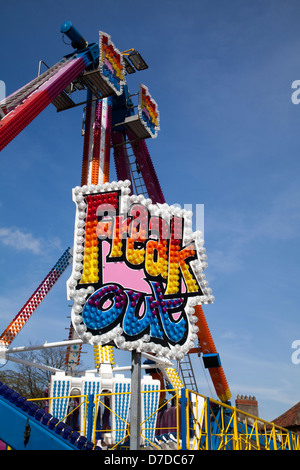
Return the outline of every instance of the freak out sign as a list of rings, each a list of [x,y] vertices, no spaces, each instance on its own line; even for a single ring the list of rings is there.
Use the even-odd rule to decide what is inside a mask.
[[[78,187],[73,190],[73,198],[76,204],[75,237],[72,274],[67,283],[68,297],[73,300],[72,320],[75,331],[84,342],[92,344],[113,344],[120,349],[161,354],[172,359],[180,360],[195,343],[197,330],[193,307],[198,304],[210,303],[214,300],[203,273],[206,257],[200,232],[193,233],[191,227],[192,213],[173,206],[155,204],[141,196],[130,196],[130,181]]]
[[[156,138],[159,130],[159,115],[157,103],[155,101],[151,96],[148,89],[144,84],[140,84],[139,89],[139,103],[138,108],[141,121],[145,127],[150,133],[152,138]]]
[[[99,33],[99,47],[100,51],[99,66],[100,73],[102,77],[114,91],[118,95],[122,94],[123,88],[124,83],[125,85],[125,71],[123,59],[122,55],[118,49],[114,45],[111,40],[111,36],[101,31]]]

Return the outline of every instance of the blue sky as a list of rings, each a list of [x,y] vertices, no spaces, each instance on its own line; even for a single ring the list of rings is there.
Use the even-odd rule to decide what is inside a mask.
[[[60,25],[69,19],[89,42],[97,42],[99,29],[109,34],[120,51],[135,47],[150,65],[148,70],[127,78],[130,92],[137,93],[139,81],[146,85],[159,106],[161,129],[157,138],[147,142],[167,203],[205,205],[205,242],[208,258],[207,277],[216,301],[204,309],[234,400],[237,394],[255,395],[259,403],[259,415],[272,420],[299,401],[300,365],[292,363],[292,342],[300,338],[299,306],[300,302],[300,237],[300,107],[291,102],[292,81],[300,79],[299,1],[213,0],[160,1],[112,0],[78,2],[61,0],[50,3],[30,0],[7,2],[1,6],[1,16],[4,20],[1,30],[0,80],[5,81],[7,96],[37,76],[39,59],[51,66],[72,50],[61,40]],[[75,209],[71,195],[72,188],[80,183],[83,140],[81,136],[82,107],[58,113],[51,105],[0,153],[0,257],[1,279],[0,302],[0,328],[2,332],[68,246],[72,246]],[[14,342],[13,346],[67,339],[70,311],[66,297],[66,281],[71,273],[69,269],[53,289]],[[200,358],[193,357],[200,393],[216,397],[208,374],[204,374]],[[82,362],[88,367],[93,367],[88,346]],[[130,357],[117,355],[117,364],[129,363]]]

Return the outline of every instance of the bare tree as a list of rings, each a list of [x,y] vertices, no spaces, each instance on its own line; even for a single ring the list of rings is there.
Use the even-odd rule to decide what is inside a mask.
[[[14,364],[14,369],[10,369],[2,372],[0,369],[0,381],[12,388],[23,396],[30,398],[40,398],[44,397],[46,391],[49,386],[51,376],[51,372],[23,364]],[[32,363],[47,365],[62,370],[66,370],[65,363],[66,350],[63,348],[50,348],[20,353],[16,356]]]

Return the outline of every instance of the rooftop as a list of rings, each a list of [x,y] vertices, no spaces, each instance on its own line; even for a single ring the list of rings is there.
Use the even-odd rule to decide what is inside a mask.
[[[286,428],[292,426],[300,426],[300,402],[298,402],[298,403],[281,415],[275,419],[274,418],[273,423],[279,426]]]

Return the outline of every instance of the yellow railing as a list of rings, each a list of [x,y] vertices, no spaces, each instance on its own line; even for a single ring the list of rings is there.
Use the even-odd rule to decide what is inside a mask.
[[[54,400],[63,399],[67,399],[65,398],[72,399],[76,398],[80,401],[79,405],[74,408],[62,418],[60,420],[56,425],[60,424],[62,422],[66,422],[69,417],[77,410],[79,410],[83,405],[84,409],[83,415],[83,419],[82,423],[80,420],[80,429],[77,431],[81,434],[84,435],[86,434],[87,426],[87,413],[89,400],[88,395],[71,395],[73,396],[52,397],[40,398],[28,399],[28,401],[36,402],[47,402],[49,403],[48,408],[49,406],[49,410],[51,410],[51,404]]]
[[[162,442],[160,436],[173,433],[172,449],[176,450],[185,449],[194,451],[201,450],[300,450],[300,439],[299,435],[281,427],[228,405],[186,389],[146,391],[140,393],[160,393],[171,392],[173,396],[143,419],[140,432],[142,447],[160,450]],[[92,427],[91,440],[96,444],[99,434],[106,442],[109,449],[113,450],[117,448],[128,448],[126,442],[130,436],[130,421],[116,413],[111,404],[113,396],[122,395],[127,395],[131,392],[121,392],[117,393],[105,393],[94,395],[94,413]],[[164,427],[156,423],[155,427],[151,427],[147,422],[170,406],[171,400],[176,410],[176,423],[168,427]],[[89,402],[89,395],[79,395],[70,397],[58,397],[62,398],[78,398],[80,402],[78,406],[71,411],[59,421],[64,422],[80,407],[84,405],[83,420],[80,424],[80,433],[86,436],[87,428],[87,413]],[[114,430],[112,427],[97,429],[97,412],[100,406],[112,416],[118,417],[118,425]],[[122,435],[121,439],[109,440],[113,432],[116,437],[118,430]],[[51,401],[59,398],[48,398],[34,399],[30,401]],[[145,433],[150,431],[157,436],[153,440],[149,439]],[[106,396],[110,400],[105,400]]]
[[[94,402],[95,410],[98,410],[99,405],[101,405],[113,415],[119,419],[120,419],[123,424],[123,428],[112,428],[110,427],[106,429],[105,428],[97,429],[97,412],[94,413],[93,434],[93,442],[96,442],[96,433],[106,434],[110,434],[114,432],[123,432],[126,434],[118,441],[111,444],[111,451],[123,443],[128,438],[130,434],[129,429],[131,424],[123,418],[104,402],[104,397],[114,397],[122,395],[127,395],[131,392],[117,392],[115,393],[108,393],[96,394]]]
[[[176,423],[173,429],[172,427],[173,432],[176,436],[177,440],[177,449],[180,449],[180,425],[179,406],[179,402],[180,396],[176,390],[172,390],[168,389],[169,390],[149,391],[142,391],[141,394],[150,393],[161,393],[159,392],[165,393],[167,392],[174,393],[174,397],[173,395],[160,406],[155,410],[141,422],[141,436],[145,441],[145,445],[149,444],[154,449],[160,450],[159,445],[154,442],[149,440],[145,435],[145,431],[151,430],[156,432],[155,433],[159,435],[164,434],[170,430],[170,427],[166,428],[161,426],[157,426],[153,428],[146,427],[147,421],[151,419],[154,415],[160,412],[169,405],[172,400],[175,400],[176,404]]]
[[[279,426],[225,404],[212,399],[207,398],[189,390],[185,390],[185,396],[187,404],[186,409],[186,448],[192,450],[300,450],[300,440],[299,435]],[[204,402],[201,413],[192,403],[200,396]],[[195,409],[198,414],[195,414]]]

